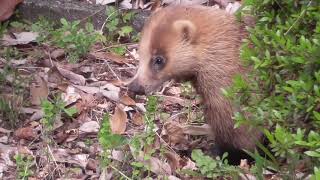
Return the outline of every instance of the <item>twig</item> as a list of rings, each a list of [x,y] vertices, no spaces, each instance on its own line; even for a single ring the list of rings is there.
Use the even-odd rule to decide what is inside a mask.
[[[102,8],[102,9],[84,18],[79,21],[81,22],[99,13],[104,10],[106,9],[104,8]]]
[[[116,12],[117,12],[117,10],[115,11],[110,14],[109,15],[104,22],[100,30],[101,34],[102,33],[105,26],[105,25],[111,16]],[[118,9],[121,10],[121,8]]]
[[[103,51],[110,48],[124,46],[135,45],[138,43],[125,43],[121,44],[116,44],[112,45],[99,49],[93,52],[98,52]]]
[[[120,80],[120,78],[118,76],[113,70],[109,64],[108,60],[107,62],[106,60],[105,62],[110,70],[117,79]]]
[[[55,158],[54,157],[54,156],[49,145],[47,143],[47,148],[55,165],[57,170],[58,166],[58,165]],[[61,176],[60,172],[59,171],[59,176]]]
[[[299,16],[295,21],[289,28],[284,35],[287,35],[299,20],[301,19],[302,15],[304,15],[307,9],[311,4],[312,0],[310,0],[306,8],[301,12]]]
[[[109,166],[123,176],[124,178],[128,180],[133,180],[127,176],[119,170],[113,166],[111,165],[109,165]]]

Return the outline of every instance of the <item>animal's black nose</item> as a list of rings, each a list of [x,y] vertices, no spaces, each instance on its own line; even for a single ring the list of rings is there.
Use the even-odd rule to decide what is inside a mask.
[[[128,86],[129,91],[131,91],[138,95],[142,95],[145,94],[145,88],[139,83],[137,79],[134,79]]]

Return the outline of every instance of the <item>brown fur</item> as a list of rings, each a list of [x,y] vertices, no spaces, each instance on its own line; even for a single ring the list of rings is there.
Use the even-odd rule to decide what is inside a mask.
[[[139,49],[140,61],[138,72],[129,86],[132,91],[149,93],[155,90],[165,81],[172,79],[176,79],[191,80],[197,90],[202,96],[204,100],[205,110],[205,119],[212,127],[217,144],[225,148],[254,150],[255,146],[255,141],[260,138],[260,134],[256,131],[251,131],[246,127],[243,126],[234,130],[234,121],[232,120],[233,110],[232,104],[222,95],[221,88],[226,88],[231,85],[233,76],[239,73],[245,73],[245,69],[240,64],[239,56],[241,41],[244,35],[234,16],[228,14],[223,11],[201,6],[186,7],[184,6],[174,6],[162,9],[154,13],[146,24],[143,31]],[[155,55],[161,54],[166,60],[166,66],[159,72],[154,72],[150,67],[150,59]]]

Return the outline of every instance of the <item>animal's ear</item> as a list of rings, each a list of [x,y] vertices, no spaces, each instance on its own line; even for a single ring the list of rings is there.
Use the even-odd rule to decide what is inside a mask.
[[[190,41],[194,40],[196,32],[196,28],[194,24],[191,21],[187,20],[176,20],[173,25],[175,30],[178,31],[178,32],[184,40],[189,41]]]

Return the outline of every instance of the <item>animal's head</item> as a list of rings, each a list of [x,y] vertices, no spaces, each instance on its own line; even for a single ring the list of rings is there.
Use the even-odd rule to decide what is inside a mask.
[[[192,21],[185,18],[175,17],[172,12],[169,14],[163,10],[158,10],[149,20],[145,26],[142,35],[139,48],[139,54],[140,58],[139,67],[137,73],[129,85],[129,90],[139,94],[149,93],[154,91],[160,87],[164,82],[173,79],[187,79],[193,77],[197,66],[196,56],[194,52],[194,44],[196,44],[197,28]]]

